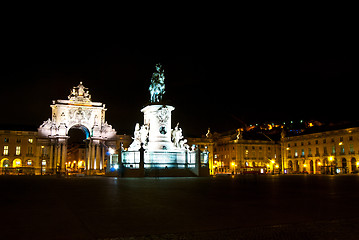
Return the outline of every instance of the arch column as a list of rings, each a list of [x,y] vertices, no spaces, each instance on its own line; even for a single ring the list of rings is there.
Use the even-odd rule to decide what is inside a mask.
[[[95,169],[98,170],[100,169],[101,153],[101,149],[100,144],[97,144],[96,147],[96,162]]]

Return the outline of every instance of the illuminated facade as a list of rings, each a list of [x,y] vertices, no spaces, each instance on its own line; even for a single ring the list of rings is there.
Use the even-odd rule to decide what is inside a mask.
[[[1,152],[0,167],[0,174],[35,174],[35,172],[40,172],[43,162],[42,162],[44,154],[44,146],[38,145],[37,140],[37,132],[33,131],[20,131],[0,130],[0,148]]]
[[[249,132],[244,132],[238,128],[236,132],[220,134],[216,133],[213,136],[214,140],[213,151],[213,161],[212,170],[213,174],[242,174],[253,173],[257,174],[274,173],[280,173],[280,162],[281,156],[280,143],[279,141],[275,141],[262,134],[253,134]]]
[[[284,133],[282,136],[282,144],[283,168],[286,173],[297,173],[320,174],[342,174],[357,173],[359,164],[359,127],[353,127],[351,128],[347,128],[300,135],[287,137]]]
[[[105,113],[106,111],[105,104],[98,102],[92,102],[88,89],[83,86],[81,81],[78,86],[73,88],[67,100],[54,100],[51,106],[52,110],[52,117],[43,123],[38,129],[38,144],[44,146],[46,153],[46,168],[48,172],[65,173],[68,166],[67,155],[67,148],[68,134],[69,130],[73,128],[82,130],[86,135],[86,142],[85,159],[78,164],[85,170],[87,174],[102,174],[105,166],[105,156],[110,147],[116,148],[116,131],[105,120]]]

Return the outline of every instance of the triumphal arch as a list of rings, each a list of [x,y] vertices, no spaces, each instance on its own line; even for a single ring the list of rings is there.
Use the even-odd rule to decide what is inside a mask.
[[[46,167],[46,171],[52,173],[63,173],[66,171],[67,159],[67,149],[70,129],[80,129],[86,134],[85,145],[85,154],[82,166],[85,174],[96,174],[103,173],[106,159],[106,154],[110,148],[116,149],[116,131],[105,120],[105,115],[106,109],[104,104],[100,102],[93,102],[87,88],[81,83],[77,86],[72,88],[67,100],[53,100],[51,107],[53,115],[38,128],[38,138],[41,146],[48,151],[40,153],[47,160],[42,162]]]

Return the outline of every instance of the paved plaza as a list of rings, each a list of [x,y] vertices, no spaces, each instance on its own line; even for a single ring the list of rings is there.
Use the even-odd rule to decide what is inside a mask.
[[[269,175],[265,176],[211,177],[207,178],[128,178],[124,179],[107,177],[0,176],[1,230],[2,239],[343,239],[359,239],[359,175],[332,176],[322,175]]]

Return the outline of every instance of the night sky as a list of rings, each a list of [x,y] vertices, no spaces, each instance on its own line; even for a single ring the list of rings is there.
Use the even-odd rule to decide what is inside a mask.
[[[143,123],[143,115],[139,110],[148,103],[150,97],[148,89],[155,64],[159,62],[164,66],[166,90],[165,98],[176,108],[173,113],[173,125],[179,121],[185,136],[199,136],[205,133],[208,127],[215,131],[224,131],[240,127],[243,123],[250,124],[266,121],[305,120],[357,120],[357,88],[356,84],[358,68],[350,43],[343,39],[307,34],[303,35],[294,31],[286,34],[269,30],[264,32],[242,35],[234,39],[229,35],[218,41],[192,41],[162,42],[152,44],[139,42],[131,45],[121,42],[114,44],[104,39],[78,38],[64,37],[60,38],[29,38],[25,40],[18,38],[7,38],[1,46],[1,60],[0,77],[2,85],[1,90],[1,109],[0,128],[23,126],[35,129],[51,116],[50,104],[56,99],[67,99],[71,88],[78,85],[80,81],[89,88],[92,100],[105,103],[107,107],[106,120],[121,134],[132,134],[136,122]]]

